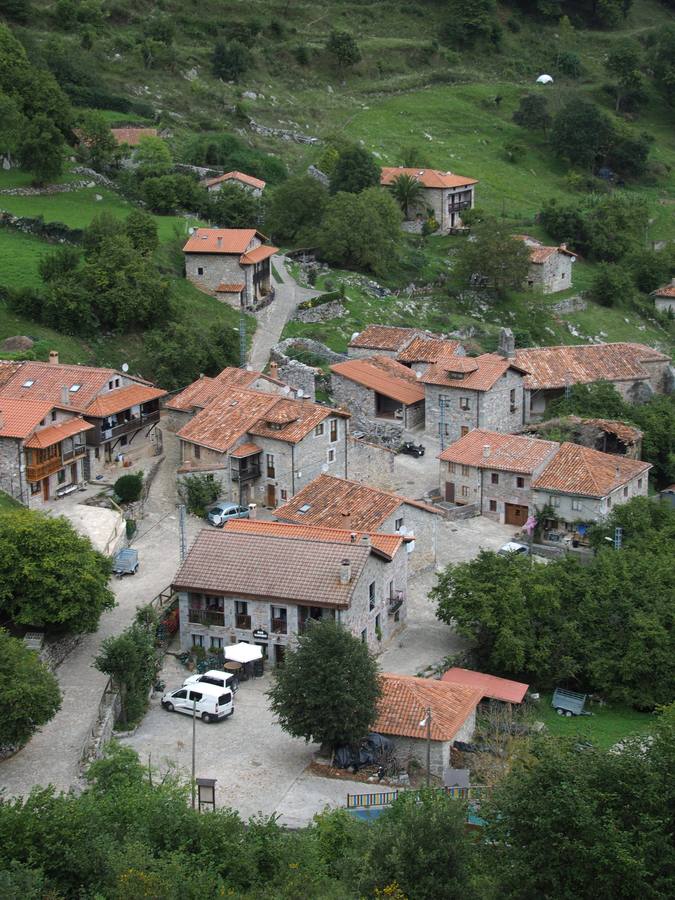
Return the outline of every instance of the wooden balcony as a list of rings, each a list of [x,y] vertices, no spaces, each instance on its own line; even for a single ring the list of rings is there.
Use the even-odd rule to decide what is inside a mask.
[[[236,614],[236,628],[244,630],[251,630],[251,616],[246,614]]]
[[[63,468],[63,464],[60,454],[47,460],[26,466],[26,478],[28,482],[34,482],[39,481],[58,471]]]
[[[193,624],[198,624],[208,626],[224,626],[224,612],[221,610],[197,609],[191,608],[188,612],[188,621]]]
[[[86,445],[82,444],[83,445],[78,445],[69,450],[63,451],[62,454],[62,459],[64,463],[69,462],[81,457],[85,454],[86,450]]]
[[[389,598],[388,605],[388,614],[393,615],[399,611],[405,600],[405,595],[403,591],[394,591]]]
[[[448,209],[448,213],[459,212],[471,208],[471,201],[470,200],[466,201],[462,201],[449,204]]]
[[[100,440],[104,442],[108,441],[158,422],[160,421],[160,410],[159,409],[143,414],[127,421],[121,422],[111,428],[107,429],[102,428],[100,434]]]
[[[241,482],[258,478],[261,474],[261,469],[260,465],[250,465],[246,467],[239,467],[233,466],[231,469],[231,480],[235,482],[240,481]]]

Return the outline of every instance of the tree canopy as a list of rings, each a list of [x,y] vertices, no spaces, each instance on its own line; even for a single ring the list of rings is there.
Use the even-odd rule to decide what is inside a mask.
[[[403,174],[396,177],[393,181],[390,188],[392,195],[401,208],[405,219],[408,219],[410,214],[410,207],[419,203],[424,195],[424,188],[417,178],[406,174]]]
[[[344,743],[354,743],[365,737],[376,717],[376,707],[380,692],[377,663],[366,645],[339,624],[330,619],[314,623],[298,640],[297,647],[287,651],[284,666],[275,670],[275,682],[268,694],[271,708],[278,718],[282,728],[293,736],[335,747]]]
[[[340,192],[357,193],[367,188],[379,185],[380,181],[380,168],[373,155],[364,148],[357,146],[350,146],[340,152],[330,178],[330,189],[333,194]]]
[[[328,199],[328,193],[324,185],[316,179],[309,176],[300,176],[289,179],[274,190],[266,204],[265,227],[275,240],[290,241],[302,245],[305,241],[310,242],[315,239],[316,232],[321,222]]]
[[[0,629],[0,695],[2,699],[0,706],[0,749],[22,746],[36,730],[52,718],[61,705],[61,695],[57,680],[39,659],[36,652],[28,649],[21,640],[10,636],[5,630]]]
[[[20,625],[29,625],[76,633],[96,630],[102,612],[115,606],[114,596],[107,586],[112,567],[110,559],[95,551],[88,539],[78,535],[66,519],[21,509],[0,513],[0,609],[5,617]]]
[[[241,228],[255,228],[259,226],[262,215],[261,200],[250,191],[235,184],[224,184],[219,191],[209,196],[207,206],[208,216],[215,227]]]
[[[526,281],[529,265],[529,250],[524,241],[515,239],[506,223],[488,221],[476,225],[472,231],[473,240],[468,240],[464,242],[457,253],[452,275],[454,281],[463,288],[475,287],[502,296],[512,290],[523,290]]]
[[[145,334],[145,351],[154,380],[168,390],[183,389],[202,374],[212,376],[217,374],[226,366],[239,364],[240,351],[237,329],[226,323],[208,326],[197,323],[176,321],[170,323],[162,329],[155,329]]]

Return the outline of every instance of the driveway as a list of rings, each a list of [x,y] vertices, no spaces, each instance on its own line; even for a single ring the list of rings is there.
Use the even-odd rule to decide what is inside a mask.
[[[167,433],[165,437],[166,456],[152,485],[145,509],[145,517],[139,524],[138,536],[132,545],[139,551],[140,567],[137,575],[121,579],[113,578],[111,584],[118,606],[103,615],[97,633],[87,634],[55,672],[63,695],[62,707],[55,717],[33,736],[29,744],[13,757],[0,762],[0,784],[9,796],[26,796],[35,785],[54,784],[57,789],[65,791],[78,784],[80,753],[94,723],[107,676],[95,669],[92,664],[102,641],[108,636],[118,634],[132,621],[137,608],[150,601],[171,582],[179,564],[178,518],[175,495],[175,461],[177,442],[174,436]],[[192,516],[187,519],[188,542],[204,524]]]
[[[257,324],[249,356],[249,363],[255,371],[263,371],[268,362],[271,349],[280,339],[284,326],[298,305],[305,300],[318,296],[321,292],[299,286],[286,269],[286,257],[276,256],[271,259],[275,269],[282,279],[282,283],[275,283],[275,298],[273,302],[256,314]]]

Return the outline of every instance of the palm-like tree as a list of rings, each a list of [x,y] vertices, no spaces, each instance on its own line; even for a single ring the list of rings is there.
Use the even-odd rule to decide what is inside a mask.
[[[401,174],[394,179],[391,184],[392,194],[401,207],[406,221],[409,217],[409,207],[422,199],[424,191],[423,186],[416,177],[406,174]]]

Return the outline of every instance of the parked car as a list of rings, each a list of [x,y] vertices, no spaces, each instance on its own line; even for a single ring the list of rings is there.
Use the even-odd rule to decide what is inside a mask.
[[[113,572],[120,578],[127,574],[135,574],[139,567],[138,551],[134,549],[129,548],[120,550],[113,558]]]
[[[171,712],[175,711],[192,716],[194,708],[197,717],[206,723],[231,716],[234,711],[233,692],[216,685],[206,683],[182,688],[165,693],[161,701],[163,708]]]
[[[220,502],[209,510],[206,517],[208,522],[215,527],[222,527],[229,519],[244,518],[249,518],[249,509],[233,503]]]
[[[499,549],[498,554],[503,556],[507,556],[513,554],[518,554],[527,555],[531,552],[527,545],[514,541],[510,541],[505,544]]]
[[[227,688],[235,693],[238,688],[238,681],[235,675],[218,670],[209,670],[201,674],[194,674],[185,679],[183,683],[183,687],[188,687],[193,684],[202,683],[217,686],[221,688]]]
[[[425,447],[420,444],[416,444],[410,441],[406,441],[401,444],[398,452],[403,454],[410,455],[417,458],[421,457],[425,455]]]

